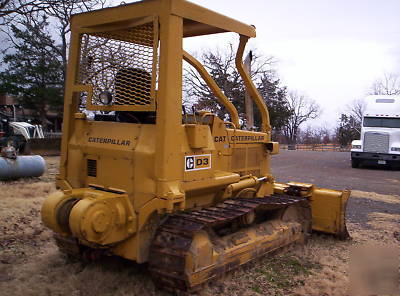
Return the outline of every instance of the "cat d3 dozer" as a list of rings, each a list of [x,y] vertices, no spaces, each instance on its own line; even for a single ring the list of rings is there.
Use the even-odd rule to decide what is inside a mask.
[[[117,255],[141,263],[148,262],[149,269],[157,285],[166,290],[195,290],[203,283],[267,253],[297,242],[304,242],[312,230],[331,234],[341,238],[348,237],[345,222],[345,209],[350,192],[318,188],[312,184],[298,183],[277,183],[270,171],[270,156],[278,153],[278,143],[271,141],[271,128],[266,105],[245,69],[242,61],[247,40],[256,36],[255,28],[183,0],[148,0],[73,16],[71,22],[71,41],[66,86],[60,171],[56,183],[60,190],[47,198],[42,207],[42,220],[55,234],[56,242],[61,251],[73,255],[94,258],[101,254]],[[214,34],[234,31],[239,38],[236,60],[236,66],[251,97],[260,112],[262,122],[258,132],[242,129],[237,109],[220,89],[199,61],[183,50],[183,38]],[[183,61],[198,71],[223,108],[229,113],[229,121],[206,111],[182,112],[182,75]]]

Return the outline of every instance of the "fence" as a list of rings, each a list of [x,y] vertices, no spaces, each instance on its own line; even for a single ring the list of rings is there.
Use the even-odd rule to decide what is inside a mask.
[[[284,144],[280,144],[280,149],[285,150],[296,150],[315,151],[338,151],[343,152],[350,151],[350,147],[341,147],[340,145],[332,143],[328,143],[330,144],[300,144],[292,145]]]

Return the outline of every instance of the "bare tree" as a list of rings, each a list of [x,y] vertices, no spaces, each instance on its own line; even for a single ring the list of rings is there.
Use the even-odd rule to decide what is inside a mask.
[[[364,111],[366,106],[365,100],[361,99],[354,99],[351,103],[347,105],[344,111],[340,116],[338,123],[335,129],[335,134],[336,140],[342,147],[346,147],[350,144],[352,140],[360,138],[362,120]]]
[[[366,105],[365,101],[362,99],[356,99],[346,106],[346,109],[344,113],[345,114],[351,119],[350,123],[351,121],[352,128],[353,128],[358,132],[360,132],[363,115]]]
[[[400,95],[400,76],[399,74],[389,73],[385,73],[383,78],[377,79],[373,84],[370,91],[370,94],[375,95]]]
[[[40,89],[48,90],[51,85],[49,81],[57,80],[60,86],[51,99],[45,99],[50,92],[41,94],[42,100],[35,100],[46,104],[46,106],[41,108],[39,104],[31,104],[33,100],[21,91],[14,91],[11,89],[2,90],[17,96],[23,105],[33,109],[34,112],[40,112],[42,117],[42,123],[46,115],[45,108],[52,107],[56,112],[61,112],[62,108],[58,108],[62,102],[67,63],[67,54],[69,45],[70,19],[72,14],[89,11],[99,8],[103,8],[106,4],[111,3],[111,0],[53,0],[44,1],[24,0],[0,0],[0,20],[4,25],[0,26],[0,31],[8,37],[8,43],[2,43],[3,50],[0,64],[10,66],[10,61],[6,58],[17,51],[21,46],[28,48],[39,43],[39,47],[46,52],[46,58],[43,63],[60,65],[57,71],[51,70],[48,66],[42,74],[42,80],[48,82]],[[16,75],[16,74],[12,77],[12,86],[31,83],[26,79],[30,75]],[[21,71],[28,71],[37,57],[35,54],[27,55],[28,62],[24,65],[19,67]],[[23,46],[19,41],[21,33],[16,32],[25,32]],[[42,36],[51,36],[47,39]],[[51,38],[51,42],[44,42],[50,40]]]
[[[318,143],[326,144],[330,143],[332,140],[332,132],[328,127],[327,125],[321,125],[317,130],[317,136],[320,142]]]
[[[274,130],[274,136],[281,128],[286,122],[291,113],[288,110],[286,99],[286,87],[282,86],[274,70],[274,65],[275,61],[273,57],[260,55],[256,50],[252,50],[251,71],[250,75],[270,111],[270,123]],[[230,43],[227,51],[215,50],[207,50],[200,56],[199,60],[222,91],[237,109],[240,117],[244,122],[245,118],[245,86],[235,66],[236,49],[234,45]],[[227,113],[223,106],[219,105],[214,95],[201,77],[193,67],[185,67],[184,80],[185,103],[192,104],[195,108],[210,111],[216,114],[221,118],[226,118]],[[261,121],[261,117],[258,109],[254,106],[254,114],[255,126],[259,126]]]
[[[224,93],[237,107],[240,115],[244,115],[244,85],[235,65],[236,50],[234,45],[230,43],[227,51],[222,51],[218,49],[214,50],[207,50],[201,55],[200,60],[202,64]],[[221,108],[217,103],[214,95],[196,70],[191,67],[186,67],[184,74],[184,87],[186,99],[190,99],[191,103],[196,104],[196,107],[209,110],[221,116],[225,115],[226,111]],[[251,77],[253,81],[261,80],[264,75],[272,76],[272,65],[275,60],[271,57],[262,57],[253,50],[253,58],[251,64]]]
[[[326,144],[331,142],[332,140],[332,131],[325,125],[323,125],[319,127],[313,127],[309,125],[304,129],[299,129],[298,134],[298,140],[300,143],[307,144]]]
[[[56,19],[58,25],[56,26],[61,43],[56,48],[62,60],[64,67],[63,73],[65,78],[66,73],[68,48],[68,40],[69,34],[71,30],[70,25],[70,19],[72,14],[85,12],[100,8],[104,8],[108,0],[85,0],[87,1],[79,0],[60,0],[50,4],[46,11],[48,15]]]
[[[242,92],[239,73],[236,71],[234,62],[235,60],[235,54],[232,43],[231,43],[227,52],[222,52],[218,49],[214,51],[209,50],[203,53],[199,59],[205,68],[213,78],[217,84],[228,98],[232,99]],[[192,67],[185,67],[184,72],[184,81],[185,101],[190,104],[194,104],[196,108],[209,110],[224,118],[226,111],[217,103],[216,98],[198,72]]]
[[[315,135],[315,129],[308,125],[303,129],[299,129],[298,132],[298,136],[297,141],[298,143],[307,144],[316,144],[317,142]]]
[[[288,122],[284,129],[284,133],[287,139],[290,144],[296,144],[299,128],[303,123],[311,119],[314,119],[318,117],[320,112],[320,108],[318,104],[313,100],[295,91],[288,92],[287,100],[289,108],[292,112],[292,114],[289,118]]]
[[[23,15],[26,16],[36,12],[42,11],[48,8],[53,3],[58,1],[52,0],[45,1],[33,0],[0,0],[0,25],[9,24],[14,18],[14,17]]]
[[[34,25],[37,21],[43,17],[48,18],[50,22],[55,24],[59,43],[55,44],[52,49],[56,55],[58,55],[62,61],[63,65],[63,77],[65,78],[67,64],[68,46],[69,46],[68,42],[70,30],[70,19],[72,14],[85,12],[96,9],[103,8],[112,2],[109,0],[49,0],[45,1],[27,0],[0,0],[0,23],[8,24],[10,26],[5,26],[0,30],[7,35],[12,47],[14,43],[13,40],[14,36],[10,32],[11,25],[23,27],[27,24]]]
[[[347,112],[354,116],[357,120],[362,121],[363,114],[366,106],[365,101],[362,99],[354,99],[351,104],[347,105]]]

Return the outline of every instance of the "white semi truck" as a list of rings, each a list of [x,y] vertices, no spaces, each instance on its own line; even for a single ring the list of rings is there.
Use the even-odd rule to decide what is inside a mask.
[[[400,96],[388,95],[375,95],[369,96],[365,99],[366,106],[363,115],[361,133],[361,139],[352,141],[351,158],[352,168],[356,168],[363,164],[368,165],[379,165],[400,166]]]

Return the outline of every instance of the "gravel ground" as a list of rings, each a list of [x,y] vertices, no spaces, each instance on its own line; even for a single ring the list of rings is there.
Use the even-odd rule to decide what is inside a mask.
[[[292,181],[312,183],[319,187],[338,189],[352,189],[352,198],[350,198],[347,209],[347,217],[348,221],[359,224],[364,228],[369,227],[367,223],[369,219],[369,215],[375,212],[400,215],[400,206],[389,202],[384,201],[387,195],[395,195],[400,202],[400,170],[393,170],[387,167],[366,167],[354,169],[350,165],[350,152],[328,152],[306,151],[290,151],[282,150],[279,155],[273,156],[271,165],[273,174],[276,178],[278,182],[287,182]],[[363,192],[373,192],[376,196],[384,198],[372,200],[369,195],[364,199]]]
[[[282,150],[279,154],[272,157],[272,173],[279,182],[295,181],[312,183],[322,187],[337,189],[348,189],[392,195],[400,195],[400,170],[393,170],[386,167],[367,167],[352,169],[350,163],[350,152],[328,152],[306,151],[292,151]]]

